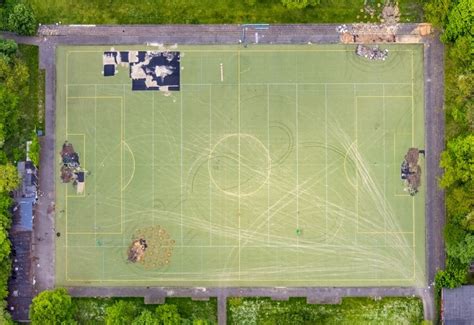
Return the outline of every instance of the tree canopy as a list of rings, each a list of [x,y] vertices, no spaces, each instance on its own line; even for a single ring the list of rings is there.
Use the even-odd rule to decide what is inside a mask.
[[[19,158],[15,153],[19,146],[25,141],[21,131],[21,119],[27,120],[30,116],[24,116],[21,108],[26,98],[28,98],[30,77],[27,65],[14,53],[9,50],[0,55],[0,150],[0,164],[4,163],[8,160],[15,160]],[[13,45],[7,45],[6,48],[13,49]],[[32,130],[28,130],[28,136],[31,134]],[[6,53],[10,54],[7,57]]]
[[[138,317],[137,317],[133,320],[131,324],[134,325],[154,325],[159,324],[159,320],[157,316],[155,314],[148,310],[143,310]]]
[[[129,301],[120,300],[111,306],[106,309],[106,325],[125,324],[131,324],[136,317],[139,316],[140,309],[133,302]]]
[[[170,304],[163,304],[165,305],[161,305],[156,308],[156,315],[159,322],[158,324],[167,325],[179,325],[181,322],[181,318],[176,305]]]
[[[35,16],[31,8],[23,3],[17,3],[13,8],[8,17],[8,28],[12,31],[17,33],[21,35],[25,35],[27,36],[35,34],[37,29],[37,24]]]
[[[441,180],[441,185],[446,188],[450,187],[454,184],[458,184],[462,185],[469,184],[473,184],[474,178],[474,135],[472,134],[465,136],[460,136],[448,142],[446,151],[442,153],[440,165],[446,170]]]
[[[149,325],[177,325],[181,324],[181,318],[176,305],[170,304],[166,304],[157,306],[154,312],[150,310],[142,308],[132,301],[119,300],[111,306],[107,307],[106,312],[106,324],[114,325],[116,324]]]
[[[53,290],[47,290],[42,292],[33,299],[30,309],[30,318],[33,325],[37,324],[40,325],[70,324],[74,323],[73,316],[74,309],[72,300],[66,289],[62,288],[60,288]]]
[[[454,7],[449,13],[447,17],[447,23],[443,37],[445,40],[454,41],[458,38],[465,35],[474,35],[474,26],[473,22],[474,12],[474,5],[472,0],[459,0],[457,4]]]
[[[18,172],[15,166],[9,163],[8,163],[4,165],[0,165],[0,192],[8,192],[13,190],[17,188],[20,182],[20,178],[19,177]]]

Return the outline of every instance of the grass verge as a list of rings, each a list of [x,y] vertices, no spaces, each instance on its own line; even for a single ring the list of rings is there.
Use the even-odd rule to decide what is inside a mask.
[[[112,305],[119,300],[125,300],[133,302],[138,308],[148,309],[153,312],[157,305],[145,305],[143,299],[144,298],[72,298],[76,308],[75,320],[80,324],[105,324],[106,316],[106,308]],[[197,319],[207,320],[209,324],[217,324],[217,298],[212,298],[208,301],[194,301],[189,298],[167,298],[165,303],[176,305],[180,315],[184,324],[192,324],[192,320]]]
[[[172,23],[199,24],[236,23],[318,23],[351,22],[364,20],[364,14],[360,12],[364,5],[365,0],[321,0],[319,5],[309,6],[304,9],[287,9],[280,0],[246,0],[242,1],[228,0],[215,1],[211,0],[163,0],[157,5],[156,1],[148,0],[133,2],[127,0],[103,1],[95,0],[91,1],[83,0],[74,1],[64,0],[29,0],[40,23],[47,24],[59,22],[63,24],[159,24]],[[400,0],[399,3],[402,15],[402,22],[422,21],[421,0]],[[375,5],[379,2],[383,4],[381,0],[368,1]]]
[[[229,324],[320,324],[420,324],[423,320],[423,310],[422,301],[418,298],[390,297],[376,300],[369,298],[344,298],[340,305],[317,305],[307,304],[305,298],[292,298],[288,301],[273,301],[268,298],[230,298],[228,302],[228,320]]]

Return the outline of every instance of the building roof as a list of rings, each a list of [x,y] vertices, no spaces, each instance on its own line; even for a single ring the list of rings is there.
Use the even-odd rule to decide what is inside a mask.
[[[445,325],[455,325],[474,324],[474,284],[453,289],[443,289],[443,319]]]
[[[13,260],[11,277],[8,285],[9,291],[9,295],[7,299],[8,304],[7,308],[14,320],[21,321],[27,321],[29,318],[29,308],[34,294],[33,289],[32,258],[31,247],[32,235],[31,231],[20,231],[11,235],[12,247],[12,256]]]
[[[13,220],[12,231],[32,231],[32,225],[34,209],[33,208],[36,203],[37,195],[37,190],[36,186],[37,184],[36,169],[31,161],[22,161],[17,163],[17,169],[22,180],[20,186],[14,194],[14,197],[16,204],[14,211]]]
[[[20,189],[22,197],[36,197],[36,186],[37,184],[36,169],[31,162],[27,161],[28,162],[18,162],[17,169],[21,177],[22,181]]]
[[[19,211],[18,216],[20,217],[16,220],[15,225],[19,227],[19,229],[26,231],[31,231],[32,229],[33,210],[33,206],[35,203],[35,198],[22,198],[18,205],[18,209]]]

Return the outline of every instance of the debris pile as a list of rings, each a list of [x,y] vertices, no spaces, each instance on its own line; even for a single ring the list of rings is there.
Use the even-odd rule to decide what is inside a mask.
[[[340,25],[336,27],[336,31],[341,34],[349,32],[349,30],[347,26],[348,25],[342,24],[344,25]]]
[[[423,153],[425,152],[416,148],[410,148],[405,156],[405,158],[401,165],[401,178],[405,183],[405,190],[413,197],[418,191],[418,189],[421,184],[421,168],[418,164],[419,156],[420,152]]]
[[[145,239],[137,239],[132,242],[129,248],[128,253],[128,260],[133,263],[139,262],[143,260],[145,252],[147,248],[148,247]]]
[[[394,25],[399,23],[400,19],[400,11],[397,4],[392,3],[388,2],[384,7],[382,10],[381,18],[381,22],[382,22],[388,25]]]
[[[391,1],[387,1],[381,9],[381,3],[377,3],[377,7],[372,4],[365,4],[363,9],[359,10],[364,14],[362,18],[360,15],[356,17],[359,22],[348,26],[346,25],[341,25],[336,28],[336,30],[340,35],[341,42],[346,44],[351,43],[359,43],[363,44],[372,43],[386,43],[397,42],[396,37],[399,26],[400,16],[400,11],[397,3],[392,3]],[[361,21],[360,18],[368,19]]]
[[[127,258],[129,262],[141,264],[146,269],[155,269],[168,266],[171,262],[175,242],[164,228],[159,225],[155,225],[140,229],[139,229],[133,234],[131,243],[127,250]]]
[[[62,161],[61,165],[60,174],[61,179],[63,183],[68,183],[72,181],[74,186],[79,185],[78,192],[82,192],[83,188],[84,178],[84,170],[80,167],[79,155],[74,149],[73,145],[66,140],[63,145],[62,149],[60,153]]]
[[[388,54],[388,49],[384,49],[384,50],[380,49],[378,46],[373,47],[365,46],[360,44],[356,47],[356,51],[355,51],[358,56],[364,57],[370,60],[383,60],[383,61],[387,58]]]
[[[61,153],[62,160],[64,165],[70,167],[78,167],[80,164],[79,160],[79,156],[77,152],[75,152],[73,145],[67,141],[64,142]]]

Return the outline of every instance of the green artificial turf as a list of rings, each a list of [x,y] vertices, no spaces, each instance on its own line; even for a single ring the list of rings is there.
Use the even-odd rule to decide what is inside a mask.
[[[63,142],[68,140],[79,154],[82,167],[88,172],[84,192],[80,193],[70,184],[62,184],[56,169],[56,229],[60,234],[56,247],[57,285],[169,286],[425,286],[424,182],[415,198],[408,195],[400,178],[400,165],[409,147],[424,148],[423,81],[423,45],[387,45],[389,55],[386,61],[372,61],[356,56],[353,45],[295,45],[263,46],[178,46],[181,56],[181,91],[132,91],[128,65],[118,66],[118,74],[112,77],[102,76],[102,54],[111,47],[59,47],[57,54],[56,152],[60,153]],[[134,263],[127,261],[127,252],[134,239],[151,232],[155,242],[150,241],[145,261]],[[117,46],[120,51],[146,47]]]

